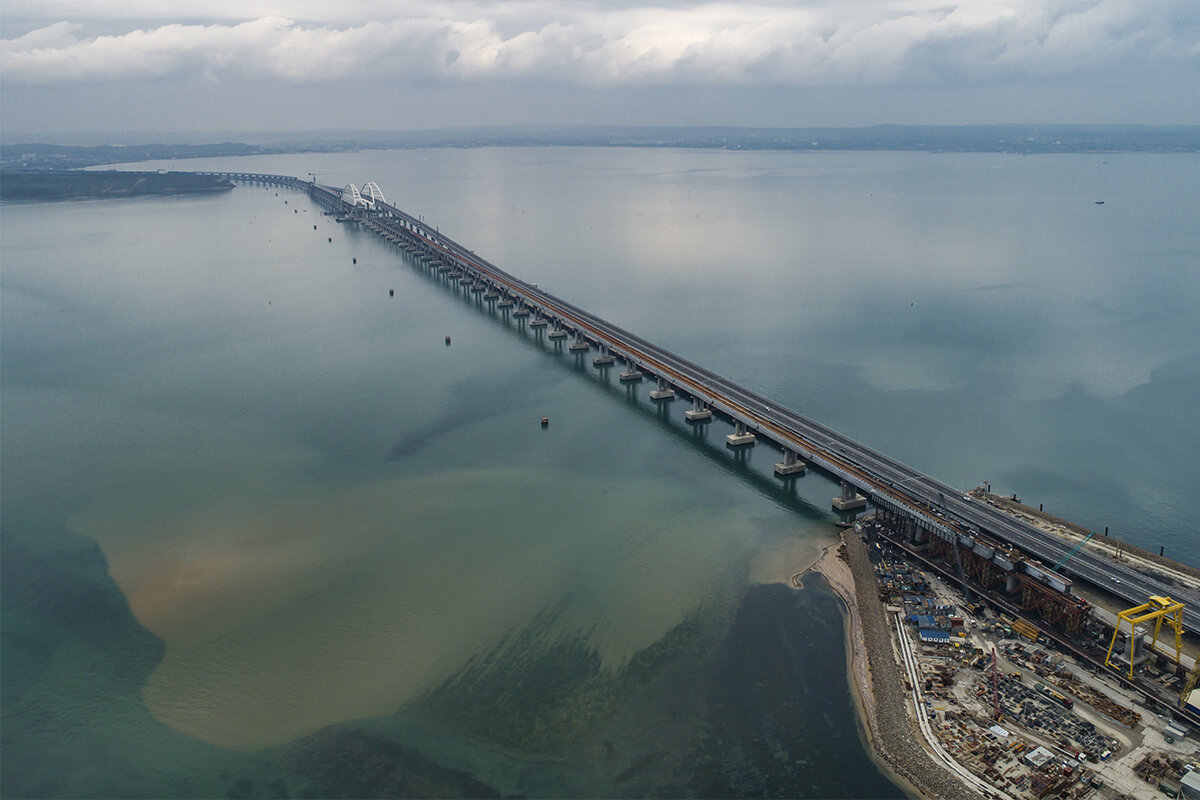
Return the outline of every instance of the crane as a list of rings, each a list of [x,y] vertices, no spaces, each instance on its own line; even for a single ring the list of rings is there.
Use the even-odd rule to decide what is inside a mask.
[[[1118,613],[1118,621],[1106,655],[1105,666],[1116,667],[1112,660],[1112,653],[1123,624],[1127,620],[1130,624],[1130,649],[1129,680],[1133,679],[1134,662],[1133,655],[1135,648],[1134,639],[1139,636],[1136,626],[1143,622],[1155,620],[1153,636],[1150,648],[1156,651],[1159,633],[1164,621],[1175,631],[1175,663],[1179,665],[1181,660],[1183,624],[1182,615],[1185,604],[1164,596],[1150,596],[1149,602]]]
[[[1188,675],[1185,682],[1184,687],[1180,694],[1180,707],[1186,707],[1190,696],[1197,683],[1200,678],[1200,657],[1196,657],[1193,666]]]
[[[1089,532],[1086,537],[1078,543],[1052,567],[1052,571],[1056,571],[1076,554],[1095,534],[1095,531]]]
[[[1003,718],[1002,710],[999,697],[999,674],[996,649],[993,647],[991,656],[990,677],[993,707],[993,717],[996,722],[1001,722]]]

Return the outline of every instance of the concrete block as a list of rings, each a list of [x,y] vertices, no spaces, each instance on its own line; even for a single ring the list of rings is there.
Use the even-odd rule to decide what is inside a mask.
[[[834,497],[832,501],[833,508],[839,511],[845,511],[861,509],[867,505],[867,498],[856,493],[853,498],[844,498],[840,496]]]

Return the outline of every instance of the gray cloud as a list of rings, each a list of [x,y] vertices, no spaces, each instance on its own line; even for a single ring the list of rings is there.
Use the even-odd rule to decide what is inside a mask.
[[[172,3],[172,12],[195,24],[153,24],[113,35],[90,35],[86,26],[62,20],[0,42],[4,81],[35,85],[195,76],[210,80],[263,78],[315,85],[364,75],[374,80],[488,81],[531,80],[595,87],[654,85],[796,86],[920,84],[948,80],[987,81],[1049,77],[1106,69],[1130,60],[1150,60],[1194,71],[1200,55],[1200,5],[1191,0],[985,0],[955,4],[885,0],[744,5],[715,4],[642,7],[624,4],[518,2],[494,4],[460,3],[431,4],[363,2],[348,8],[324,2]],[[106,19],[132,13],[153,20],[158,3],[88,4],[87,15]],[[6,15],[66,13],[74,4],[9,3]],[[296,17],[275,15],[285,4]]]

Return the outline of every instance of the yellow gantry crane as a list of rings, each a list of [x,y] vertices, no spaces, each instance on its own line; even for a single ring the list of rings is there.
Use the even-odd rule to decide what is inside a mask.
[[[1175,664],[1180,665],[1183,632],[1182,615],[1185,604],[1163,596],[1150,596],[1149,602],[1118,613],[1118,622],[1106,655],[1105,666],[1116,667],[1111,661],[1112,653],[1123,623],[1127,620],[1130,624],[1130,641],[1136,634],[1136,625],[1151,620],[1156,620],[1151,646],[1151,649],[1157,650],[1157,642],[1160,630],[1165,619],[1175,632]],[[1129,667],[1129,679],[1132,680],[1134,664],[1131,656]],[[1132,655],[1134,645],[1130,644],[1130,651]]]

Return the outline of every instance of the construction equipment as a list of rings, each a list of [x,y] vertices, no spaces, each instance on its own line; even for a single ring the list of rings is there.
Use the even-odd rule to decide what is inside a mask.
[[[1095,532],[1089,532],[1087,536],[1077,544],[1052,567],[1052,571],[1056,571],[1074,556],[1095,534]]]
[[[1180,665],[1183,631],[1182,614],[1185,604],[1163,596],[1150,596],[1149,602],[1118,613],[1118,621],[1106,655],[1105,666],[1117,668],[1110,659],[1123,623],[1127,620],[1130,624],[1130,639],[1129,680],[1133,679],[1136,644],[1133,640],[1137,635],[1136,625],[1151,620],[1156,620],[1152,641],[1150,647],[1157,652],[1157,642],[1160,630],[1165,619],[1175,632],[1175,664]]]
[[[952,538],[953,550],[953,554],[957,573],[963,592],[964,598],[967,604],[974,603],[974,596],[968,583],[962,562],[957,535]]]
[[[1188,674],[1183,688],[1180,694],[1180,707],[1182,708],[1186,706],[1190,695],[1195,687],[1200,676],[1200,657],[1197,657],[1192,668]]]
[[[1022,619],[1017,618],[1012,620],[1010,626],[1014,632],[1024,637],[1032,642],[1036,642],[1039,636],[1039,631],[1036,627]]]

